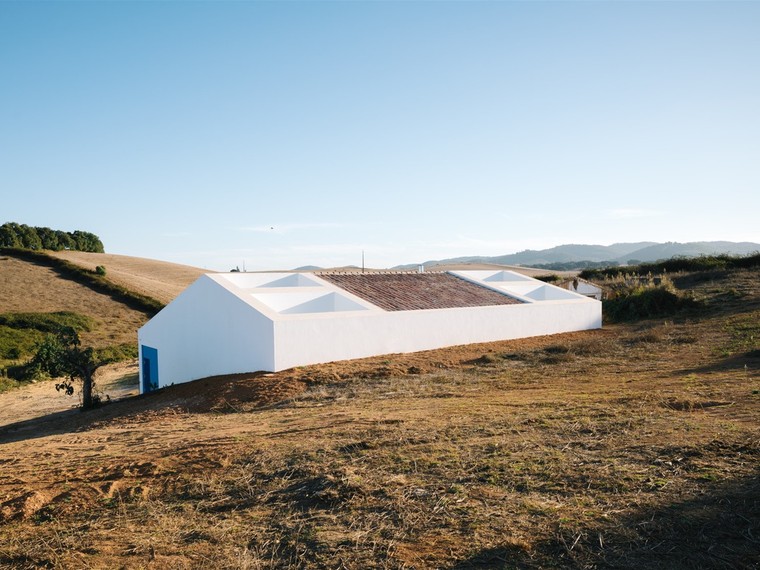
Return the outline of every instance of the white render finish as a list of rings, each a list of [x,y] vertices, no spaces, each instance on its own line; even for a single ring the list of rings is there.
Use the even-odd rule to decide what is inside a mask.
[[[157,360],[157,388],[215,375],[259,371],[278,371],[298,366],[393,353],[406,353],[443,347],[601,328],[601,302],[510,271],[451,271],[455,276],[506,294],[524,302],[509,305],[402,311],[386,311],[312,274],[292,273],[248,273],[208,274],[201,277],[137,332],[141,355],[140,390],[145,392],[149,363],[142,358],[155,353]]]

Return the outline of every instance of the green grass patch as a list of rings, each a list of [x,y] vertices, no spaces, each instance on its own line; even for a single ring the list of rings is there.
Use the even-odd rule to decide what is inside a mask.
[[[95,326],[95,320],[87,316],[71,312],[55,312],[53,313],[10,313],[0,314],[0,366],[6,366],[28,357],[34,353],[36,344],[41,342],[45,334],[53,333],[63,327],[71,327],[79,332],[92,330]]]
[[[749,356],[757,354],[760,347],[760,314],[756,311],[750,314],[732,318],[727,321],[725,328],[730,335],[730,340],[724,350],[725,355],[728,356],[736,354],[745,353]]]
[[[35,345],[42,340],[44,334],[34,329],[25,329],[21,330],[10,327],[4,325],[0,325],[0,366],[7,363],[14,362],[31,355],[33,353]]]
[[[61,311],[62,312],[44,313],[10,313],[0,314],[0,326],[5,326],[14,329],[33,329],[41,332],[50,333],[55,332],[63,327],[69,327],[73,328],[79,332],[88,332],[93,330],[95,326],[95,320],[88,316],[73,312]]]
[[[118,345],[110,346],[98,349],[95,350],[95,356],[97,361],[114,362],[118,362],[126,360],[135,359],[138,357],[138,349],[137,344],[128,343]]]
[[[64,327],[70,327],[79,332],[90,332],[96,327],[96,321],[91,317],[77,313],[64,311],[48,313],[8,313],[0,314],[0,375],[17,380],[27,380],[35,375],[26,362],[35,354],[38,344],[43,341],[46,335],[54,333]],[[97,355],[110,363],[137,357],[137,345],[125,344],[98,349]]]

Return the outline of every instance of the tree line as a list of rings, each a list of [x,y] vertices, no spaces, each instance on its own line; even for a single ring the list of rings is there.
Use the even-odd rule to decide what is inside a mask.
[[[587,269],[579,273],[580,277],[586,279],[596,279],[613,278],[617,276],[627,274],[643,276],[651,274],[656,275],[689,271],[704,271],[754,268],[760,266],[760,251],[746,255],[732,255],[728,254],[708,255],[702,255],[694,257],[678,256],[663,260],[624,267],[614,267]]]
[[[11,222],[6,222],[0,228],[0,247],[29,249],[34,250],[51,250],[55,251],[66,250],[74,250],[87,252],[104,253],[104,247],[99,237],[92,233],[79,230],[67,232],[46,227],[37,227]]]

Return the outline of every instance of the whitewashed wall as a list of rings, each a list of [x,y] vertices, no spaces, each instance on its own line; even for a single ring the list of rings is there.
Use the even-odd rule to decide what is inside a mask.
[[[601,327],[601,303],[591,300],[573,300],[491,307],[350,314],[279,320],[275,323],[275,371],[315,363],[349,359],[393,353],[405,353],[444,347],[592,329]]]
[[[286,275],[287,287],[273,287],[267,280],[280,274],[207,275],[200,278],[138,331],[138,343],[157,349],[159,387],[217,375],[258,371],[277,371],[298,366],[393,353],[405,353],[450,346],[553,334],[601,327],[602,312],[600,302],[521,276],[517,284],[495,279],[483,281],[494,272],[457,272],[460,276],[502,291],[508,286],[519,292],[510,294],[527,302],[521,304],[450,309],[386,312],[313,276],[295,279]]]
[[[272,370],[274,366],[274,341],[272,321],[254,310],[241,299],[228,293],[208,276],[202,276],[138,331],[139,346],[146,345],[158,349],[158,378],[160,387],[216,375],[259,370]],[[140,384],[142,390],[142,370]]]

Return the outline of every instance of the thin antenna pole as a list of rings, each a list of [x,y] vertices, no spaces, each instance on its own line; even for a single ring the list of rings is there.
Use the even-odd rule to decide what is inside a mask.
[[[366,272],[365,271],[365,259],[364,250],[362,250],[362,273]]]

